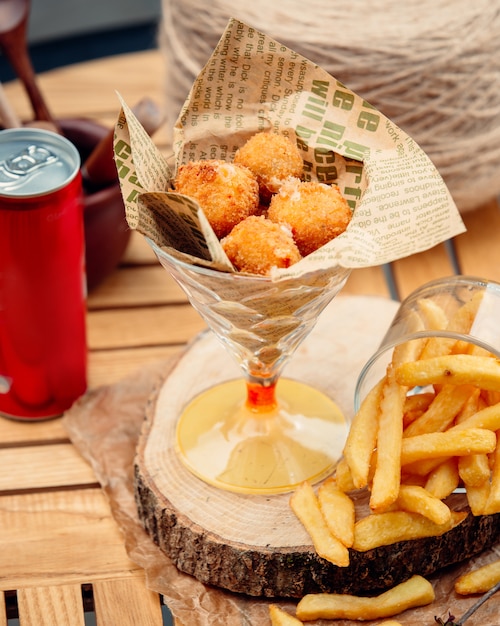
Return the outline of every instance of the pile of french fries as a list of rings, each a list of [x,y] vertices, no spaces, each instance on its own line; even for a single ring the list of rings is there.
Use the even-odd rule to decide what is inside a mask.
[[[451,510],[445,500],[458,488],[463,487],[472,516],[488,515],[500,512],[500,413],[500,361],[492,354],[472,343],[448,337],[432,336],[421,338],[396,346],[384,377],[369,392],[352,422],[341,460],[334,475],[322,483],[316,492],[310,484],[304,482],[291,496],[290,505],[308,532],[318,555],[341,567],[349,566],[349,549],[364,551],[401,541],[441,535],[462,522],[469,512]],[[407,582],[390,589],[389,605],[381,596],[369,605],[376,608],[385,607],[383,613],[373,614],[360,602],[345,594],[313,594],[303,598],[297,606],[297,620],[350,618],[355,619],[375,619],[393,616],[410,607],[432,602],[434,596],[425,578],[413,577],[409,592]],[[449,318],[435,300],[424,298],[417,303],[416,326],[468,335],[484,293],[478,292]],[[461,594],[476,593],[494,586],[500,579],[500,561],[479,572],[468,574],[456,581],[456,591]],[[352,495],[359,490],[368,490],[370,513],[357,520]],[[277,625],[293,622],[272,621]]]
[[[450,510],[443,500],[460,486],[464,488],[472,515],[486,515],[500,512],[500,448],[497,444],[497,436],[500,431],[500,361],[492,354],[472,343],[459,339],[435,336],[412,341],[396,346],[385,376],[367,395],[353,421],[336,475],[338,488],[345,493],[367,487],[370,492],[370,509],[375,515],[369,517],[370,521],[360,520],[362,527],[381,526],[377,515],[407,517],[421,523],[423,518],[436,526],[435,536],[460,522],[463,517]],[[481,302],[483,292],[478,292],[448,319],[437,303],[427,299],[419,300],[419,313],[427,328],[447,330],[465,336],[469,333]],[[367,549],[400,539],[378,535],[372,540],[363,533],[355,532],[355,549]]]

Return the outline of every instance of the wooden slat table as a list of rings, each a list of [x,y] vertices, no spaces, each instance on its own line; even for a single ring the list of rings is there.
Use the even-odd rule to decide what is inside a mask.
[[[98,625],[157,625],[165,623],[159,597],[146,588],[144,574],[127,556],[123,540],[105,497],[91,469],[72,445],[60,420],[27,424],[0,418],[0,626],[7,624],[6,615],[19,616],[21,626],[83,625],[85,611],[93,611]],[[160,266],[142,237],[133,235],[120,267],[88,296],[89,384],[91,388],[116,382],[145,364],[157,362],[176,353],[203,328],[204,324],[175,283]],[[39,82],[56,116],[90,117],[112,127],[119,109],[116,90],[131,104],[147,95],[162,104],[164,88],[164,61],[158,50],[99,60],[52,71],[40,77]],[[492,202],[465,216],[468,232],[458,237],[454,244],[460,272],[500,280],[500,211],[497,201]],[[425,281],[455,273],[448,246],[443,244],[429,251],[398,261],[390,269],[398,295],[403,297]],[[386,269],[378,267],[353,272],[343,293],[390,296]],[[21,86],[15,82],[5,85],[6,95],[23,119],[30,118],[30,108]],[[168,151],[168,132],[163,127],[154,139],[163,151]]]

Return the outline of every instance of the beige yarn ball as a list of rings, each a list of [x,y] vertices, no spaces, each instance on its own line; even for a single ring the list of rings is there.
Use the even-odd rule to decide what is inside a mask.
[[[161,45],[167,60],[167,112],[173,125],[193,81],[212,53],[230,17],[235,17],[264,32],[318,64],[386,115],[416,140],[433,161],[447,184],[461,213],[478,207],[500,194],[500,3],[495,0],[379,0],[358,0],[342,3],[331,0],[282,0],[277,7],[268,0],[181,0],[163,0],[163,22],[161,30]]]

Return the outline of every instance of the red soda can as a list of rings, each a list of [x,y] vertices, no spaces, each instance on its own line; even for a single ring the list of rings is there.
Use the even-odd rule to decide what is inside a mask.
[[[0,415],[23,420],[47,419],[61,415],[86,389],[87,352],[85,319],[86,295],[82,185],[80,171],[80,158],[76,147],[62,136],[40,129],[19,128],[0,131]]]

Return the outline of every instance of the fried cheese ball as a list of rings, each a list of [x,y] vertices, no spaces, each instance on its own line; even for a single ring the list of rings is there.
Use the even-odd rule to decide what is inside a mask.
[[[314,182],[304,182],[297,179],[287,181],[281,188],[279,192],[272,197],[268,211],[267,216],[271,221],[288,226],[302,256],[308,255],[345,231],[352,217],[352,212],[337,186]]]
[[[192,161],[179,167],[174,183],[176,191],[197,200],[213,229],[219,239],[227,235],[236,224],[247,217],[260,212],[258,184],[253,174],[245,167],[227,162],[213,159],[214,160]]]
[[[271,195],[277,192],[285,180],[290,177],[300,178],[303,173],[303,160],[300,152],[296,144],[286,136],[280,133],[263,131],[255,134],[236,152],[234,162],[245,166],[252,171],[257,179],[261,196],[264,201],[269,201]]]
[[[301,256],[296,245],[287,229],[270,221],[263,216],[250,216],[235,226],[229,235],[222,239],[221,244],[229,259],[237,271],[254,274],[268,275],[273,267],[286,268],[299,261]]]

